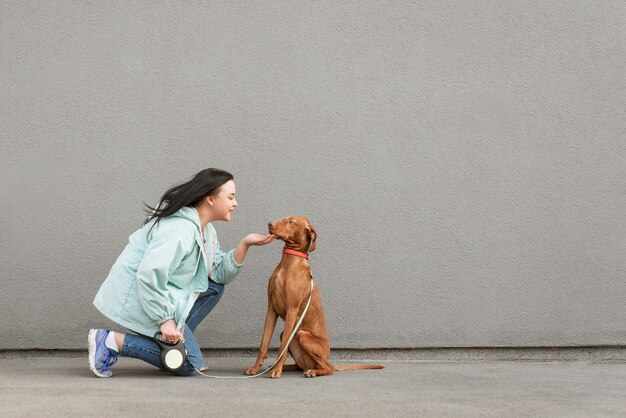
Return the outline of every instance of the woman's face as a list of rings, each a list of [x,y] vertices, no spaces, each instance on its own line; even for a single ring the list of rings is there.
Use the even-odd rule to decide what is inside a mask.
[[[231,179],[220,187],[215,195],[208,197],[213,204],[212,206],[213,218],[217,220],[229,221],[235,208],[238,206],[235,196],[236,192],[235,182]]]

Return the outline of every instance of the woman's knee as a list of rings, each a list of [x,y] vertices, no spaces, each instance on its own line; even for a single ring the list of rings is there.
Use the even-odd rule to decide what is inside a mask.
[[[210,280],[209,284],[209,288],[213,291],[215,295],[218,299],[222,297],[223,294],[225,289],[225,285],[223,284],[217,283]]]

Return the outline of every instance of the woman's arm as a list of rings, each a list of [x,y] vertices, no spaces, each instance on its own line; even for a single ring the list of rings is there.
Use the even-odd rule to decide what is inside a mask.
[[[237,247],[225,253],[219,249],[219,244],[216,240],[213,245],[216,245],[215,254],[214,267],[210,274],[210,278],[217,283],[226,284],[230,283],[237,275],[243,266],[244,261],[250,246],[255,245],[264,245],[274,240],[274,235],[249,234],[241,240]]]

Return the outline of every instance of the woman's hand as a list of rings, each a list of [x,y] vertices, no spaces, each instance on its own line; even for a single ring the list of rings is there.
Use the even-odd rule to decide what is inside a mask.
[[[248,246],[260,246],[265,245],[271,242],[275,239],[275,236],[271,234],[269,235],[264,235],[253,233],[246,236],[243,240]]]
[[[242,264],[247,254],[248,250],[250,246],[258,246],[265,245],[271,242],[275,239],[275,235],[264,235],[253,233],[243,238],[235,250],[234,257],[237,264]]]
[[[184,343],[184,338],[182,333],[176,327],[176,325],[173,319],[171,319],[164,322],[160,325],[160,328],[163,340],[169,343],[176,344],[180,338]]]

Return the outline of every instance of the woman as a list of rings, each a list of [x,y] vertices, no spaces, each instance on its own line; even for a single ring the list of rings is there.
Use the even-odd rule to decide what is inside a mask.
[[[99,377],[111,377],[109,368],[117,361],[118,355],[137,358],[161,368],[160,349],[152,337],[160,330],[163,340],[175,343],[182,338],[188,353],[188,358],[177,374],[190,375],[202,368],[202,354],[194,335],[195,329],[215,306],[223,294],[224,285],[232,281],[239,272],[250,246],[267,244],[274,239],[273,235],[250,234],[243,238],[236,248],[226,253],[220,250],[213,221],[229,221],[236,206],[234,176],[222,170],[210,168],[197,173],[189,182],[171,188],[163,195],[156,209],[148,206],[151,212],[143,227],[132,234],[126,247],[115,263],[94,300],[94,305],[108,318],[137,334],[115,332],[103,329],[92,329],[88,337],[90,369]]]

